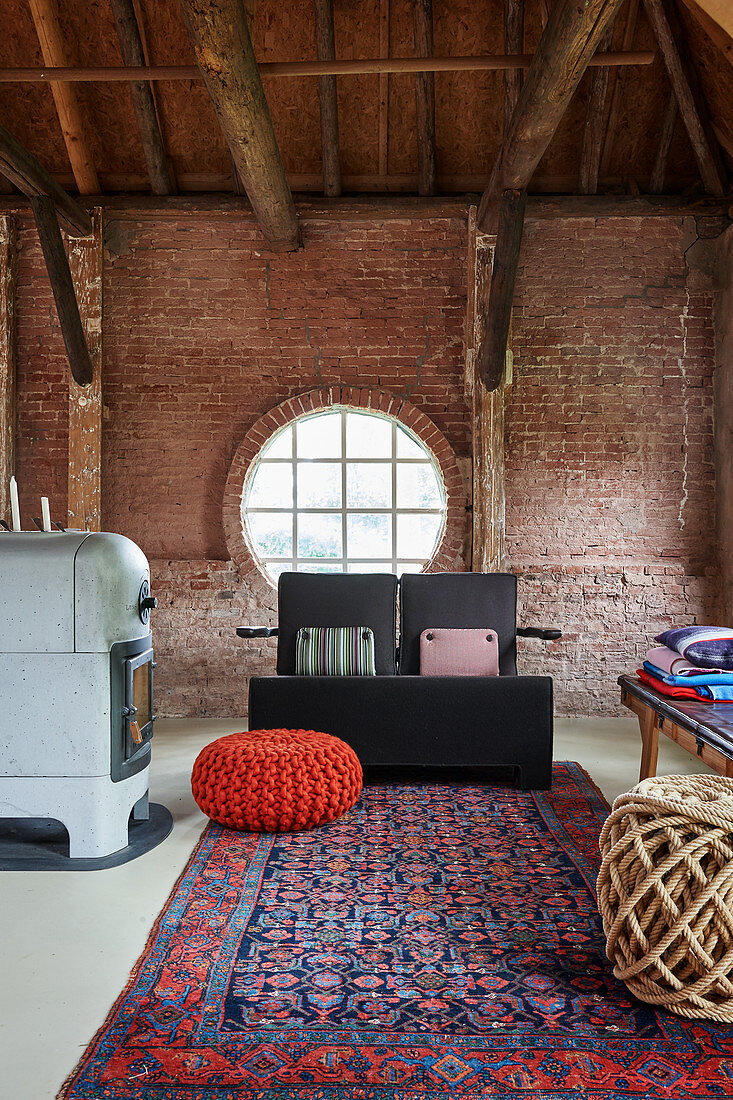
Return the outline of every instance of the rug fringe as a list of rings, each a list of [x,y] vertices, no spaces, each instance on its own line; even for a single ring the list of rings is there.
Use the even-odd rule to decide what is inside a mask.
[[[589,785],[599,797],[610,813],[611,810],[611,806],[606,797],[598,785],[593,779],[585,768],[578,761],[571,761],[581,772],[587,781]]]

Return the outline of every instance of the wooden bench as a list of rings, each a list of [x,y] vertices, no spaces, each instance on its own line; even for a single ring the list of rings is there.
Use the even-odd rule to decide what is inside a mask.
[[[621,702],[635,713],[639,720],[642,744],[640,781],[656,774],[659,737],[660,732],[702,760],[721,775],[733,778],[733,704],[710,704],[687,699],[675,699],[659,693],[633,676],[621,676],[618,681],[621,688]]]

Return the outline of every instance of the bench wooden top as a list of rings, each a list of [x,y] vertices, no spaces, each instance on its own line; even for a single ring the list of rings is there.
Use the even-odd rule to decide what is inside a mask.
[[[733,703],[707,703],[690,699],[677,699],[659,693],[633,676],[624,675],[617,679],[623,693],[627,693],[656,712],[662,718],[668,718],[676,725],[685,729],[704,742],[729,757],[733,757]]]

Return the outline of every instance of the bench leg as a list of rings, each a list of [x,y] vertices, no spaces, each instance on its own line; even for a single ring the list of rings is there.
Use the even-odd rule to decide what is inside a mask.
[[[659,734],[659,727],[656,712],[649,707],[645,707],[643,714],[638,715],[642,745],[640,775],[639,781],[656,775],[658,754]]]

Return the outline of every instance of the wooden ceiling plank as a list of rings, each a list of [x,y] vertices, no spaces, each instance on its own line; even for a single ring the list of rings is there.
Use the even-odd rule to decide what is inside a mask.
[[[91,221],[86,211],[74,200],[63,189],[42,166],[4,127],[0,126],[0,172],[28,197],[47,196],[51,198],[59,216],[71,232],[77,235],[86,235],[91,229]]]
[[[605,110],[609,78],[609,68],[593,68],[590,80],[580,160],[578,189],[581,194],[593,194],[597,193],[603,143],[605,134]],[[600,48],[602,51],[610,47],[614,24],[610,24]]]
[[[688,59],[679,48],[682,38],[673,28],[676,21],[672,9],[663,7],[662,0],[644,0],[644,5],[660,49],[694,153],[705,188],[711,194],[721,196],[725,193],[727,185],[726,176],[718,143],[709,121],[706,108],[697,86],[696,76]]]
[[[56,306],[60,326],[73,378],[79,386],[88,386],[93,378],[93,367],[82,323],[67,256],[63,242],[54,205],[48,196],[37,196],[32,199],[33,212]]]
[[[168,164],[151,85],[148,81],[131,81],[129,87],[144,157],[153,193],[160,195],[176,193],[176,185]],[[144,66],[146,62],[145,52],[133,0],[110,0],[123,60],[126,66]]]
[[[491,392],[500,386],[505,375],[507,344],[511,320],[511,312],[523,230],[527,195],[526,190],[506,189],[502,193],[499,203],[496,239],[487,309],[485,309],[483,331],[477,357],[477,376],[482,379],[487,390]]]
[[[295,209],[253,49],[246,16],[242,0],[181,0],[181,9],[198,64],[223,132],[264,236],[272,250],[294,250],[300,246],[300,233]]]
[[[659,194],[663,193],[668,156],[673,136],[678,113],[678,106],[675,94],[671,89],[666,105],[659,137],[659,142],[650,179],[649,190],[650,194]]]
[[[338,113],[337,84],[335,75],[318,77],[318,87],[320,114],[323,176],[323,189],[326,196],[332,197],[341,195],[342,185],[340,162],[340,147]],[[333,0],[315,0],[316,44],[318,61],[335,61],[335,44]]]
[[[604,139],[599,171],[601,177],[608,175],[608,170],[619,125],[619,121],[623,99],[624,79],[625,74],[615,68],[609,73],[609,88],[607,94],[610,104]],[[630,53],[636,30],[640,0],[629,0],[622,42],[622,51]]]
[[[682,0],[686,8],[711,41],[720,51],[731,66],[733,66],[733,30],[729,33],[716,21],[710,17],[706,11],[693,0]]]
[[[524,50],[524,31],[525,9],[524,0],[504,0],[504,22],[505,30],[504,47],[507,55],[522,54]],[[518,100],[523,80],[523,70],[506,70],[504,76],[504,121],[503,132],[505,136],[508,132],[510,121]]]
[[[67,152],[78,189],[81,194],[97,194],[100,190],[99,182],[93,160],[90,144],[73,84],[65,82],[52,82],[51,88]],[[67,59],[56,7],[55,0],[29,0],[29,6],[46,66],[67,66]]]
[[[430,72],[416,73],[415,80],[418,165],[418,190],[420,195],[434,195],[437,190],[437,163],[436,158],[434,74]],[[413,0],[414,51],[417,58],[430,58],[433,53],[433,23],[432,0]]]

